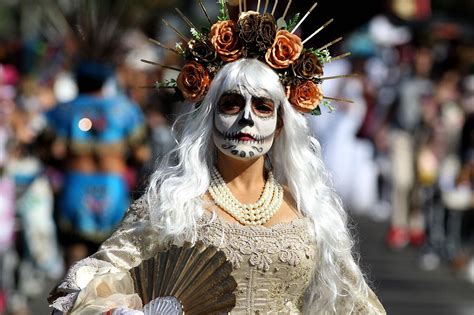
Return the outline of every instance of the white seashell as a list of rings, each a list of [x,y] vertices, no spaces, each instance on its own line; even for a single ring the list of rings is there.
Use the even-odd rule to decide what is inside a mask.
[[[153,300],[149,303],[144,306],[144,315],[180,315],[184,314],[183,312],[183,308],[180,302],[174,297],[160,297]]]
[[[144,312],[137,310],[130,309],[126,308],[117,308],[112,311],[112,315],[144,315]]]

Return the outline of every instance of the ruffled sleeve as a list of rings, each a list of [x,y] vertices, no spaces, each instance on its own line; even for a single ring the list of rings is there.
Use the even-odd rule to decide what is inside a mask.
[[[113,263],[116,267],[127,270],[138,265],[143,260],[149,258],[155,253],[164,249],[167,247],[157,242],[158,238],[158,232],[152,228],[149,217],[149,210],[145,203],[145,199],[142,197],[133,204],[127,212],[122,222],[116,231],[104,242],[96,253],[90,257],[97,259]]]
[[[355,277],[348,269],[343,267],[341,270],[343,276],[351,287],[347,288],[353,293],[351,295],[347,292],[341,294],[336,303],[336,314],[380,315],[386,315],[386,311],[373,291],[364,281],[362,284],[365,290],[358,290],[355,285]]]
[[[370,288],[369,287],[368,297],[366,298],[366,302],[358,304],[356,304],[356,310],[361,308],[361,313],[359,314],[381,314],[385,315],[387,313],[386,312],[384,308],[380,302],[378,298]]]
[[[128,210],[118,229],[102,244],[97,253],[89,257],[78,262],[69,269],[63,281],[58,284],[52,291],[48,299],[51,307],[60,312],[68,312],[76,306],[75,303],[80,293],[84,291],[93,281],[96,277],[111,273],[126,272],[133,267],[138,265],[141,261],[150,257],[155,253],[164,247],[157,243],[157,232],[152,229],[149,219],[149,212],[146,206],[143,197],[134,203]]]
[[[354,303],[350,303],[344,298],[339,299],[338,305],[336,305],[336,314],[346,314],[369,315],[386,315],[386,311],[372,290],[368,288],[368,296],[358,296]]]

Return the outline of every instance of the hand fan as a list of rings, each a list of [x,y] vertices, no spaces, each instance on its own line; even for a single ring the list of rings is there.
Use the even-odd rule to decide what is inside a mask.
[[[130,273],[134,282],[135,291],[140,297],[145,306],[144,311],[146,315],[165,314],[184,314],[188,315],[199,314],[221,314],[230,312],[235,305],[236,299],[234,292],[238,285],[232,275],[232,264],[228,262],[224,253],[213,246],[207,246],[200,241],[192,245],[188,243],[181,247],[173,246],[168,250],[159,254],[143,262],[138,266],[131,269]]]

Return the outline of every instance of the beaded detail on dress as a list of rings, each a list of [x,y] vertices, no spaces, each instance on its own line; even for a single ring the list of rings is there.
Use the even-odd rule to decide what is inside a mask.
[[[223,250],[234,267],[233,274],[238,283],[237,294],[237,304],[232,313],[239,314],[271,313],[298,314],[302,306],[304,294],[310,283],[316,268],[315,257],[316,257],[314,240],[312,236],[310,220],[306,218],[297,219],[287,223],[281,223],[268,228],[261,226],[242,226],[236,223],[230,223],[218,218],[212,220],[210,214],[204,214],[200,221],[201,226],[198,231],[198,238]]]

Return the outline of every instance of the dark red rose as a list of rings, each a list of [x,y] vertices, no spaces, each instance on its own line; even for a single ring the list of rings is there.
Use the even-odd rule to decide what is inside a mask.
[[[215,61],[217,57],[217,54],[213,46],[210,42],[197,41],[193,39],[188,42],[188,49],[190,53],[194,60],[203,62],[208,63]]]
[[[206,70],[202,65],[197,62],[192,61],[184,66],[179,75],[177,79],[177,86],[182,93],[185,99],[192,102],[198,102],[203,100],[209,88],[210,83],[210,79],[209,75]]]
[[[293,65],[294,74],[298,77],[310,80],[317,76],[323,76],[323,67],[316,55],[312,52],[306,50]]]
[[[238,20],[238,24],[239,36],[246,45],[255,43],[259,32],[259,28],[261,17],[259,13],[253,11],[249,11],[242,14]]]
[[[271,14],[266,14],[261,17],[259,26],[259,30],[258,35],[256,40],[258,46],[261,51],[265,51],[271,47],[274,42],[276,34],[277,29],[276,22],[274,18]]]

